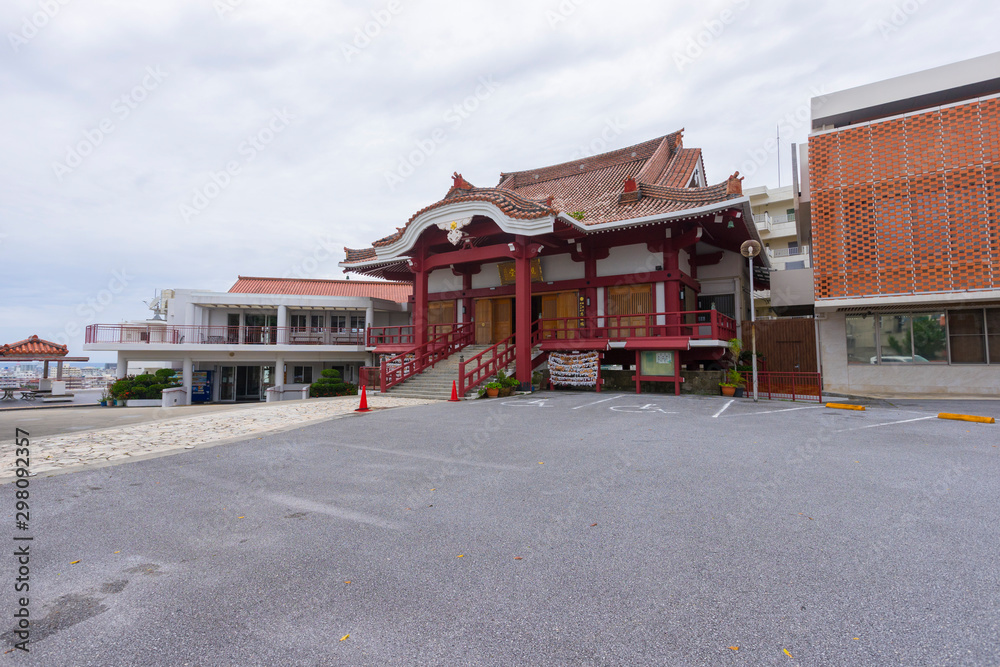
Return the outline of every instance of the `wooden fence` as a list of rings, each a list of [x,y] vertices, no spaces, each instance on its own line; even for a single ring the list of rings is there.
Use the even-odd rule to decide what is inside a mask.
[[[819,372],[816,351],[815,327],[813,318],[781,318],[768,320],[757,320],[756,325],[756,337],[757,353],[764,358],[760,366],[768,372],[786,372],[815,373]],[[743,349],[747,351],[751,350],[751,329],[749,321],[744,321],[742,328]]]

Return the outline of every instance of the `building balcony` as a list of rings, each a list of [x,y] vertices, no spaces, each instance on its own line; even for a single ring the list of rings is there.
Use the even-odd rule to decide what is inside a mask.
[[[788,248],[768,249],[768,253],[770,257],[774,258],[791,257],[809,254],[809,245],[802,246]]]
[[[736,320],[714,310],[562,318],[544,318],[537,321],[534,333],[535,341],[543,349],[621,348],[630,349],[685,349],[723,344],[736,336]]]
[[[100,346],[144,345],[153,346],[195,345],[213,346],[226,345],[250,346],[285,345],[364,346],[366,332],[362,329],[259,326],[223,326],[169,325],[95,324],[86,327],[85,345],[95,350]]]

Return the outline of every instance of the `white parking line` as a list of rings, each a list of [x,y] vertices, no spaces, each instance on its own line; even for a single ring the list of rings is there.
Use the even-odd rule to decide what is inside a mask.
[[[610,398],[604,399],[594,402],[572,408],[570,408],[574,410],[595,405],[601,403],[610,401],[615,400],[622,397],[622,395],[618,395]]]
[[[824,408],[824,405],[819,405],[815,406],[808,406],[765,411],[744,413],[737,416],[752,416],[764,414],[778,413],[783,412],[800,410]]]
[[[735,398],[730,400],[711,417],[717,418],[731,405],[735,402]]]
[[[882,423],[863,426],[846,429],[842,429],[836,432],[841,432],[866,429],[876,427],[906,423],[932,419],[937,419],[936,415],[922,417],[911,419],[897,421]]]

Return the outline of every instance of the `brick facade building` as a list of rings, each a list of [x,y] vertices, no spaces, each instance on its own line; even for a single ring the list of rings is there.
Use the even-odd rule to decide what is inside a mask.
[[[813,131],[809,138],[807,182],[812,238],[815,302],[826,390],[854,393],[891,392],[981,394],[1000,391],[1000,230],[997,213],[1000,162],[1000,54],[995,54],[834,94],[813,101]]]

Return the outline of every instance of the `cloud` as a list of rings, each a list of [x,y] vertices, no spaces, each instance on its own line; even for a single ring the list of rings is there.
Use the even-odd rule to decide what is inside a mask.
[[[104,323],[146,317],[145,300],[158,288],[228,289],[238,274],[283,275],[311,253],[321,233],[337,239],[337,246],[365,246],[444,194],[456,169],[476,184],[494,185],[500,173],[569,160],[614,121],[622,126],[609,150],[686,127],[685,144],[703,148],[709,180],[718,182],[740,167],[819,86],[831,91],[982,54],[992,38],[986,20],[993,7],[984,2],[946,5],[926,2],[886,39],[876,23],[896,10],[893,2],[806,5],[723,0],[682,6],[651,2],[602,3],[589,0],[493,3],[379,1],[363,4],[306,0],[289,5],[255,0],[182,0],[170,3],[52,0],[59,9],[14,50],[9,35],[20,36],[46,2],[15,0],[0,7],[0,24],[11,48],[0,64],[6,159],[0,165],[0,245],[8,278],[0,311],[0,343],[85,321],[79,305],[101,294],[116,269],[134,276],[94,318]],[[391,190],[384,176],[439,128],[444,137],[404,182]],[[693,62],[679,70],[672,56],[729,11],[734,17]],[[198,215],[185,221],[180,208],[235,162],[240,169]],[[295,117],[250,158],[242,146],[264,132],[277,110]],[[777,185],[776,156],[770,156],[746,183]],[[782,180],[789,182],[788,143],[806,141],[806,125],[782,136]],[[462,107],[486,77],[500,84],[471,111]],[[53,166],[81,147],[88,154],[62,179]],[[341,277],[333,260],[318,270],[321,277]],[[83,335],[72,335],[71,352],[80,354]],[[166,73],[150,88],[149,68]],[[456,104],[467,113],[453,123]],[[360,51],[347,59],[345,45]]]

